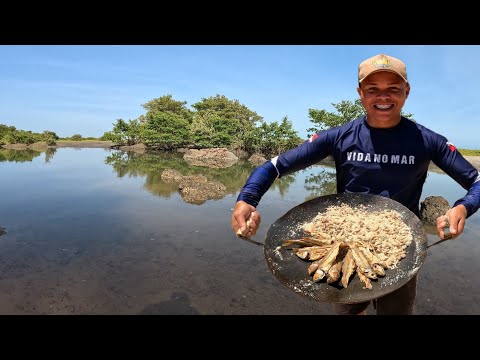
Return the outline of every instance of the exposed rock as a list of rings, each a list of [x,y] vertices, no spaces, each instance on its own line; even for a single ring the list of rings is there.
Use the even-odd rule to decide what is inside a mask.
[[[210,199],[220,199],[226,196],[226,187],[218,181],[209,181],[202,175],[194,175],[190,176],[184,176],[179,185],[179,190],[183,199],[188,203],[201,204]]]
[[[1,146],[6,149],[19,150],[24,150],[28,149],[28,145],[26,144],[16,143],[18,144],[6,144]]]
[[[0,148],[2,148],[14,150],[24,150],[31,149],[37,151],[44,151],[49,147],[46,142],[37,142],[29,145],[21,143],[11,144],[0,145]]]
[[[171,169],[165,169],[161,175],[162,180],[166,182],[178,182],[178,188],[183,200],[188,203],[201,204],[210,199],[220,199],[226,196],[226,187],[221,183],[217,181],[209,181],[205,176],[200,174],[187,176],[183,176],[179,171]]]
[[[425,223],[429,225],[436,225],[436,219],[440,216],[444,215],[450,208],[448,201],[444,198],[440,196],[428,196],[420,205],[420,219]]]
[[[45,150],[49,147],[48,146],[46,142],[35,142],[37,143],[30,144],[28,147],[28,148],[39,151],[41,150]]]
[[[190,149],[184,153],[183,159],[190,165],[197,166],[204,166],[214,168],[223,168],[230,167],[238,161],[238,157],[236,156],[226,148],[213,148],[209,149]]]
[[[197,184],[206,183],[208,182],[208,180],[205,176],[200,174],[196,174],[196,175],[183,176],[179,183],[179,188],[184,187],[196,186]]]
[[[236,150],[232,150],[232,153],[240,159],[247,159],[248,157],[248,153],[246,151],[239,149],[234,149]]]
[[[161,177],[161,179],[166,182],[179,182],[183,179],[183,175],[178,171],[173,169],[166,169],[162,172]]]
[[[123,151],[141,153],[145,153],[147,149],[146,145],[142,143],[139,144],[138,144],[127,146],[120,146],[117,148]]]
[[[261,155],[259,154],[253,154],[248,160],[252,165],[257,166],[261,165],[267,161],[267,159]]]

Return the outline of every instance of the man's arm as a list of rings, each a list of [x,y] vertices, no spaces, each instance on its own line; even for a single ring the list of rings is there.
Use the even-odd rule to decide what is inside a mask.
[[[256,209],[260,200],[276,179],[285,175],[307,167],[325,158],[330,153],[337,129],[331,129],[315,135],[295,148],[277,156],[266,162],[253,170],[237,198],[235,209],[231,220],[232,228],[236,234],[248,237],[253,236],[258,228],[261,218],[260,214]],[[250,221],[249,225],[246,221]]]
[[[449,225],[450,231],[454,238],[459,236],[463,231],[465,224],[465,220],[476,212],[480,207],[480,174],[477,169],[465,159],[455,146],[444,137],[438,134],[432,142],[434,145],[432,161],[451,177],[467,191],[466,195],[456,201],[451,209],[443,216],[437,218],[437,230],[440,237],[444,238],[444,228]]]
[[[275,167],[270,160],[260,166],[254,169],[247,180],[236,201],[243,201],[255,207],[257,206],[261,198],[269,188],[270,188],[274,181],[279,175]]]
[[[454,203],[454,206],[463,205],[466,209],[466,216],[467,218],[474,214],[480,207],[480,174],[479,174],[473,184],[469,189],[466,195],[462,198],[458,200]]]
[[[463,197],[459,199],[454,203],[454,207],[458,205],[464,205],[467,213],[467,218],[474,214],[480,207],[480,175],[477,169],[465,159],[461,153],[444,137],[438,134],[434,140],[434,146],[432,160],[439,167],[465,189],[467,190],[467,194]]]

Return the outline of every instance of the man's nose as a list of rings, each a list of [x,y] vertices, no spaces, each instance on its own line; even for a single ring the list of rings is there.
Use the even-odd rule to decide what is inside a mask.
[[[388,91],[389,90],[382,90],[384,91],[379,91],[378,95],[377,96],[377,97],[382,98],[388,98],[390,95]]]

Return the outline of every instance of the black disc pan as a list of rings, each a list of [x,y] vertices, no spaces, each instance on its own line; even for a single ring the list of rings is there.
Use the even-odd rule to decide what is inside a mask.
[[[427,236],[422,223],[416,215],[397,201],[382,196],[353,193],[345,193],[322,196],[305,202],[293,208],[272,224],[267,233],[264,246],[264,252],[267,263],[274,276],[289,288],[299,294],[322,302],[333,303],[359,303],[383,296],[399,288],[413,278],[423,264],[427,254]],[[329,206],[347,204],[354,208],[362,205],[366,207],[368,211],[380,211],[388,209],[395,210],[400,213],[405,224],[409,227],[413,237],[413,241],[407,248],[406,257],[400,261],[395,269],[386,269],[386,276],[371,281],[373,289],[363,289],[364,284],[359,280],[357,273],[353,275],[347,288],[337,284],[327,284],[324,280],[316,284],[306,270],[310,262],[301,259],[294,254],[292,250],[281,246],[286,239],[299,239],[305,236],[301,228],[302,224],[312,221],[317,214],[326,210]]]

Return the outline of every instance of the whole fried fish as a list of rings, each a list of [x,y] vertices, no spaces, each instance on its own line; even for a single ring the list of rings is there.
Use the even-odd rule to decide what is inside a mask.
[[[324,278],[330,268],[335,262],[341,246],[347,246],[345,243],[338,241],[332,247],[326,255],[321,259],[317,269],[313,276],[313,281],[318,282]]]
[[[348,285],[350,277],[353,275],[354,271],[355,273],[356,266],[352,253],[351,249],[348,249],[347,253],[344,258],[341,271],[342,271],[342,277],[340,283],[345,289]]]

